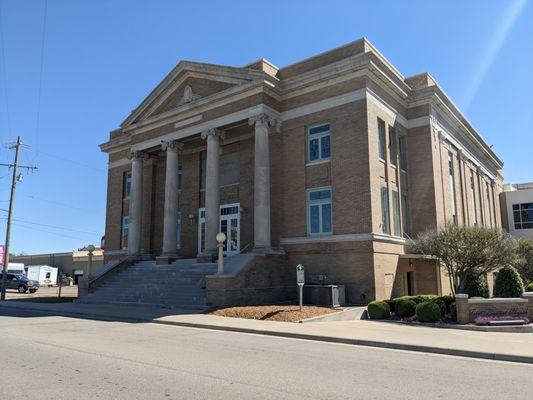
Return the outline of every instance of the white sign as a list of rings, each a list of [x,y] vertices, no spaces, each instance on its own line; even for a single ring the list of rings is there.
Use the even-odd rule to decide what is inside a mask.
[[[305,275],[304,266],[300,264],[296,267],[297,283],[299,285],[304,285],[305,283]]]

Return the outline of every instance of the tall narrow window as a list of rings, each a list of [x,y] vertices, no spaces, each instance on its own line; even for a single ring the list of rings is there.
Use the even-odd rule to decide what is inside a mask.
[[[400,202],[398,190],[394,189],[392,190],[393,222],[393,234],[396,236],[401,236],[400,210]]]
[[[385,124],[382,120],[378,118],[378,144],[379,158],[383,160],[387,159],[386,158],[386,141]]]
[[[122,218],[121,237],[121,245],[122,249],[127,249],[128,247],[128,242],[129,222],[129,216],[125,216]]]
[[[308,190],[307,209],[308,207],[308,234],[313,235],[332,234],[332,197],[330,188],[322,188],[320,189]]]
[[[476,199],[475,184],[475,180],[473,171],[470,171],[470,178],[471,196],[471,200],[473,216],[473,222],[474,226],[477,226],[478,221],[477,220],[477,210]]]
[[[177,225],[176,244],[176,248],[179,249],[181,248],[181,213],[178,213],[177,218]]]
[[[383,233],[388,234],[390,234],[390,219],[389,208],[388,191],[387,187],[384,183],[381,187],[381,202],[382,224],[382,229]]]
[[[402,195],[402,216],[403,228],[404,236],[410,237],[411,233],[410,226],[409,205],[408,200],[409,202],[408,195],[405,191]]]
[[[181,192],[183,185],[182,168],[182,167],[180,164],[178,167],[178,190],[180,190]]]
[[[491,229],[493,226],[493,222],[491,206],[490,193],[490,189],[489,184],[490,183],[486,182],[486,191],[487,209],[487,213],[489,216],[489,222]]]
[[[308,144],[308,162],[316,162],[330,159],[330,155],[331,151],[330,146],[330,124],[322,124],[324,125],[315,126],[308,129],[308,136],[307,140]]]
[[[389,151],[390,161],[392,165],[396,166],[397,164],[398,151],[397,144],[397,137],[395,129],[393,127],[389,127]]]
[[[452,215],[454,224],[458,224],[457,211],[457,203],[455,185],[455,179],[454,166],[453,157],[452,153],[449,152],[448,154],[449,172],[450,190],[452,206]]]
[[[123,177],[123,197],[124,199],[128,199],[130,197],[131,193],[131,181],[132,175],[131,171],[125,171]]]
[[[400,166],[401,170],[406,171],[407,169],[407,164],[406,143],[406,138],[404,135],[400,135],[399,138],[399,156]]]

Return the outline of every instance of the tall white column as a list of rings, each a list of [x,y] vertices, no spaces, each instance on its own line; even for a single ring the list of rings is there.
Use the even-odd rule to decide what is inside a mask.
[[[175,141],[162,142],[162,147],[166,152],[166,168],[165,191],[164,214],[163,241],[163,257],[176,257],[177,243],[177,228],[178,206],[178,197],[179,193],[178,182],[179,175],[178,170],[178,163],[179,153],[182,149],[183,145]]]
[[[269,145],[269,127],[276,124],[277,121],[265,114],[261,114],[257,116],[249,119],[249,124],[255,127],[254,178],[254,250],[269,250],[271,246],[271,227],[270,204],[270,168]]]
[[[205,205],[205,232],[206,236],[205,241],[205,250],[204,254],[210,256],[215,256],[217,251],[217,245],[216,236],[219,230],[220,214],[220,196],[219,191],[220,187],[219,178],[219,165],[220,139],[224,139],[224,133],[216,129],[212,129],[202,132],[201,138],[207,141],[206,176]]]
[[[142,208],[142,185],[143,159],[145,158],[145,154],[139,151],[135,151],[130,154],[130,156],[132,163],[131,195],[130,200],[128,234],[128,253],[131,255],[139,255],[141,251],[141,230]]]

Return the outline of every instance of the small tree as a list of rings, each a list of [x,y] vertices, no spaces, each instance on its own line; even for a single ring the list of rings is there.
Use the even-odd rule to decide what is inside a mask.
[[[521,278],[517,270],[513,266],[508,265],[501,268],[498,272],[496,276],[494,287],[494,297],[511,298],[520,297],[524,291],[524,286]]]
[[[525,238],[520,238],[518,241],[517,256],[514,265],[520,274],[522,278],[525,283],[529,283],[533,282],[533,240]]]
[[[438,258],[441,264],[445,266],[447,274],[450,280],[450,284],[454,293],[463,293],[469,275],[485,275],[513,261],[515,256],[516,243],[510,236],[502,231],[473,227],[461,227],[451,224],[439,231],[428,231],[418,236],[413,245],[414,252],[426,255],[432,255]]]

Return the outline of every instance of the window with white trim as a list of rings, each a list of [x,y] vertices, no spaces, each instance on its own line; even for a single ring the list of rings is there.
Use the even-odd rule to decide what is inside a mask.
[[[410,226],[409,205],[408,201],[409,201],[407,192],[402,193],[402,221],[404,236],[409,237],[411,234]]]
[[[127,249],[128,247],[128,243],[129,223],[129,216],[123,216],[122,220],[121,233],[121,245],[122,249]]]
[[[381,189],[381,202],[382,224],[382,232],[386,234],[390,234],[390,221],[389,202],[388,189],[386,184],[382,184]]]
[[[330,142],[330,124],[324,124],[316,126],[308,128],[307,141],[307,148],[308,162],[312,163],[331,159],[330,158],[331,151]]]
[[[131,186],[132,172],[130,171],[126,171],[123,175],[123,199],[127,199],[130,197],[131,193]]]
[[[397,144],[397,138],[396,131],[393,127],[389,126],[389,151],[390,161],[391,165],[396,166],[397,164],[398,151]]]
[[[313,189],[307,191],[307,201],[308,235],[327,235],[332,233],[332,197],[331,188],[327,187],[323,188]]]
[[[382,161],[386,159],[386,140],[385,123],[384,121],[378,118],[378,153],[379,157]]]
[[[176,248],[179,249],[181,248],[181,213],[178,213],[177,216],[177,220],[176,241]]]
[[[454,224],[458,224],[457,207],[457,202],[455,186],[455,175],[454,168],[453,155],[450,151],[448,154],[449,174],[450,188],[452,207],[452,215]]]
[[[392,195],[393,221],[393,234],[396,236],[401,236],[401,232],[400,211],[400,204],[399,193],[397,189],[393,189],[392,191]]]
[[[476,199],[475,184],[475,180],[473,171],[470,171],[470,179],[471,195],[471,199],[473,218],[473,223],[476,227],[478,222],[477,217],[477,210]]]

